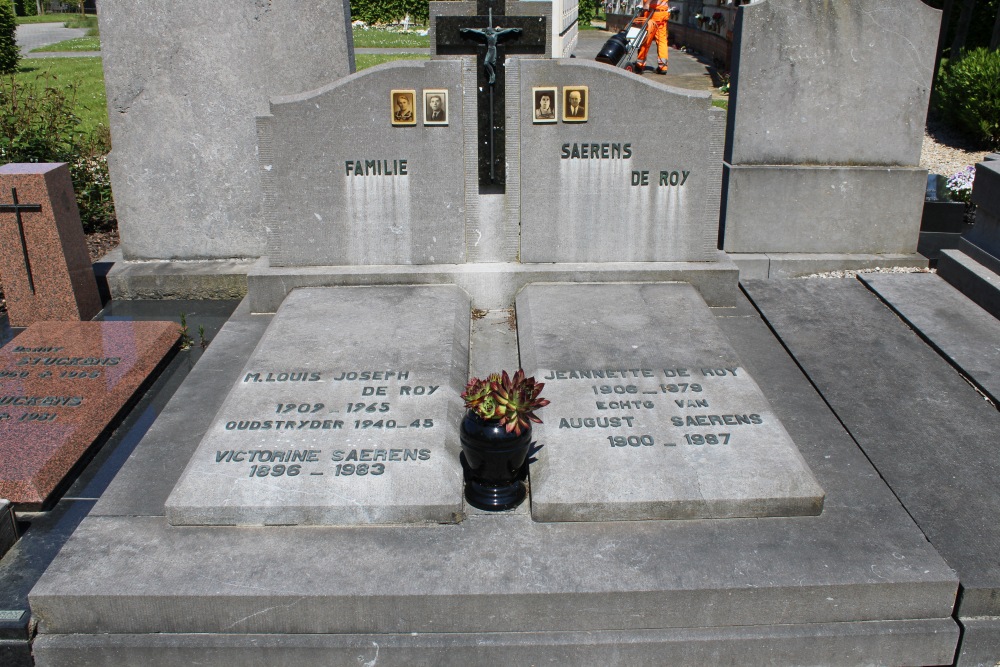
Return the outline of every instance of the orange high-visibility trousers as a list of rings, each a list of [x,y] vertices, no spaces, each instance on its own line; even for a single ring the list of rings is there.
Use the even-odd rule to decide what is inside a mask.
[[[638,65],[644,65],[650,46],[655,38],[657,44],[658,66],[664,68],[668,66],[668,38],[667,25],[670,14],[669,10],[658,10],[653,12],[647,25],[647,33],[637,55],[637,61]]]

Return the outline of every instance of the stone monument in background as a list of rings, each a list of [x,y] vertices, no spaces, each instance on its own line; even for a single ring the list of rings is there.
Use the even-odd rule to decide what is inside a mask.
[[[927,263],[916,252],[927,173],[919,164],[941,13],[918,0],[847,0],[836,2],[805,0],[768,0],[740,7],[735,33],[733,74],[730,100],[720,246],[737,261],[744,276],[763,277],[799,272],[851,267],[881,260],[883,264]]]
[[[146,0],[139,9],[131,0],[101,0],[99,17],[110,126],[114,145],[109,164],[125,260],[209,260],[259,257],[264,251],[263,198],[257,161],[258,146],[253,118],[266,110],[269,97],[312,89],[355,71],[349,0],[298,0],[294,2],[219,0],[208,3],[195,0]]]

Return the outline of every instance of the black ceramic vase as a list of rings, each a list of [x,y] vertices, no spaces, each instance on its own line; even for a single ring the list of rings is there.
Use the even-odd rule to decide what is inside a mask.
[[[525,464],[531,445],[531,426],[519,435],[508,433],[498,421],[483,419],[469,410],[461,423],[460,438],[465,461],[466,482],[465,497],[470,504],[480,509],[491,511],[502,511],[517,507],[526,498],[526,489],[523,481]]]

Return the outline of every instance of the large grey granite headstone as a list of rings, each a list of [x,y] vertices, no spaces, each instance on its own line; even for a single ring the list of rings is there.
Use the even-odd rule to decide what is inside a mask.
[[[723,249],[733,253],[913,253],[916,249],[927,172],[918,168],[941,14],[919,0],[843,0],[835,3],[810,0],[766,0],[740,7],[735,31],[733,79],[726,151],[727,186]]]
[[[264,251],[264,225],[254,117],[266,111],[268,97],[313,89],[355,70],[348,0],[298,0],[294,2],[271,2],[263,0],[146,0],[138,7],[132,0],[101,0],[99,16],[110,125],[114,145],[109,164],[125,259],[205,259],[261,256]]]
[[[462,506],[463,476],[459,460],[458,427],[463,411],[460,395],[468,375],[469,298],[454,286],[421,287],[300,288],[288,296],[265,333],[167,501],[166,516],[173,525],[240,525],[442,523],[458,521]]]
[[[266,195],[267,251],[272,266],[419,264],[453,264],[465,261],[465,180],[463,160],[463,110],[462,61],[444,60],[394,63],[355,74],[316,91],[271,100],[271,114],[258,119],[261,147],[261,165]],[[416,125],[392,126],[391,90],[415,90],[418,101]],[[424,125],[423,90],[447,90],[446,105],[447,125]]]
[[[508,152],[509,170],[520,170],[519,188],[508,191],[508,198],[519,199],[521,234],[521,262],[715,261],[716,257],[725,112],[712,106],[709,93],[671,88],[598,63],[520,59],[508,66],[508,76],[521,84],[508,94],[519,95],[519,150]],[[533,123],[532,87],[588,86],[588,120],[583,123]],[[558,96],[558,117],[562,115],[562,95]]]
[[[540,449],[531,470],[532,515],[538,521],[588,521],[816,515],[821,512],[825,495],[780,421],[719,328],[712,313],[690,285],[679,283],[529,286],[516,299],[521,362],[526,372],[545,382],[543,394],[552,403],[540,412],[544,423],[533,428]]]

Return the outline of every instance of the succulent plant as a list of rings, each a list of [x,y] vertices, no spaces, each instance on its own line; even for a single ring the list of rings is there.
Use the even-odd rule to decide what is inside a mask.
[[[467,408],[486,420],[497,420],[504,426],[506,431],[519,435],[529,426],[529,421],[541,423],[534,411],[548,405],[549,401],[540,397],[544,383],[535,382],[534,377],[526,377],[522,368],[511,377],[505,370],[500,374],[493,373],[485,379],[471,378],[462,395]]]

